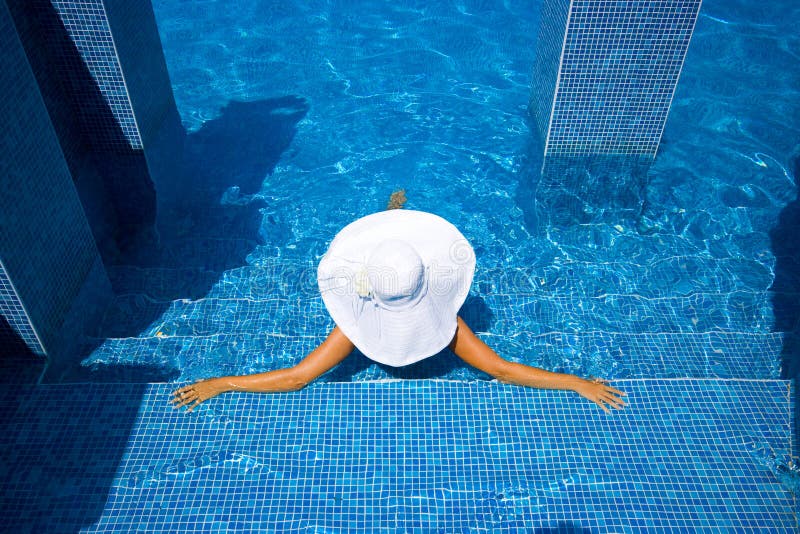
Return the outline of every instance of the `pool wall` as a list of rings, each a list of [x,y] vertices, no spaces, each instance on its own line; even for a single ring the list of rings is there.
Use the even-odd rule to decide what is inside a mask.
[[[0,78],[4,93],[13,97],[4,99],[0,111],[0,119],[4,134],[0,143],[0,158],[3,162],[5,183],[1,193],[0,226],[0,257],[4,266],[0,275],[0,285],[9,289],[2,292],[0,307],[6,320],[0,340],[4,355],[24,348],[34,355],[43,355],[56,345],[58,330],[88,274],[94,272],[99,275],[95,283],[103,283],[102,270],[98,272],[99,256],[66,163],[40,93],[7,9],[4,4],[0,10],[4,54],[1,61]]]
[[[64,342],[83,330],[82,323],[95,320],[111,297],[111,287],[103,265],[113,265],[130,245],[141,239],[152,239],[157,212],[157,184],[164,184],[180,165],[184,134],[174,100],[152,8],[149,2],[30,2],[7,0],[1,8],[6,51],[1,81],[6,95],[0,119],[4,124],[3,155],[9,181],[0,198],[0,254],[4,267],[0,273],[0,309],[4,318],[0,344],[5,355],[22,352],[59,358],[52,349],[70,353]]]

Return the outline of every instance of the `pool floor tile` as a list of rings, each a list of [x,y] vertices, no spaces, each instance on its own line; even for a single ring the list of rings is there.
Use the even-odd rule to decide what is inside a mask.
[[[609,415],[572,392],[529,389],[500,383],[421,380],[313,384],[300,392],[276,394],[229,393],[209,401],[191,413],[174,410],[168,402],[173,384],[101,384],[43,385],[20,390],[15,404],[7,407],[2,437],[2,514],[10,531],[157,532],[526,532],[541,528],[567,532],[710,531],[746,531],[795,532],[794,497],[778,478],[790,462],[790,382],[775,380],[620,380],[614,385],[627,392],[628,407]]]

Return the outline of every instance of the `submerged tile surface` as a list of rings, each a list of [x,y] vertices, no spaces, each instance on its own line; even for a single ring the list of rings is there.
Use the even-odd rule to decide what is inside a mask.
[[[386,531],[391,532],[463,531],[518,532],[547,527],[595,532],[636,532],[645,529],[795,532],[792,495],[775,476],[789,456],[790,406],[788,381],[628,380],[615,383],[628,393],[629,407],[610,416],[573,393],[530,389],[492,382],[408,381],[315,384],[299,392],[267,395],[229,394],[213,399],[191,414],[173,410],[167,402],[171,384],[88,384],[40,386],[17,395],[15,403],[4,403],[2,507],[7,526],[25,531],[276,532]]]

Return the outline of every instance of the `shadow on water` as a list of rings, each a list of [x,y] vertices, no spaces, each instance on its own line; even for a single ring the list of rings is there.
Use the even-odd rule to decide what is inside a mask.
[[[229,102],[216,119],[207,122],[199,131],[186,136],[182,171],[168,184],[159,185],[159,197],[157,232],[154,238],[136,243],[121,254],[120,263],[126,270],[111,278],[119,299],[94,334],[97,338],[137,336],[159,319],[175,300],[204,298],[219,280],[223,272],[249,265],[246,258],[260,244],[266,243],[278,247],[288,232],[271,216],[264,216],[261,209],[270,208],[268,201],[258,195],[264,178],[272,173],[283,152],[289,147],[296,130],[296,125],[306,114],[309,105],[302,97],[288,97],[250,102]],[[168,374],[153,382],[174,379],[174,374]]]
[[[279,98],[250,102],[230,102],[222,109],[219,117],[205,123],[201,129],[187,136],[184,155],[184,173],[170,184],[170,190],[159,207],[159,263],[166,267],[187,266],[221,271],[244,265],[246,256],[257,241],[278,239],[284,233],[277,229],[264,229],[260,209],[269,206],[266,199],[257,195],[265,177],[272,173],[283,152],[289,147],[296,132],[296,125],[308,111],[308,101],[295,95]],[[250,245],[224,250],[205,249],[206,255],[183,255],[177,265],[167,254],[188,239],[193,241],[222,239],[248,241]],[[273,217],[268,216],[264,225],[280,225]],[[196,296],[202,296],[207,288],[191,288]],[[148,258],[139,258],[145,264]]]
[[[261,208],[269,207],[267,200],[257,195],[265,177],[272,173],[283,152],[289,147],[296,131],[296,125],[308,111],[308,101],[294,95],[281,98],[250,102],[230,102],[222,109],[219,117],[204,124],[202,128],[186,137],[183,161],[183,172],[158,189],[165,194],[159,200],[158,239],[140,244],[126,251],[120,263],[151,268],[209,270],[217,273],[245,265],[247,256],[260,241],[281,233],[263,229]],[[161,293],[168,298],[202,298],[216,280],[172,280],[175,285],[163,287]],[[267,218],[266,224],[279,225],[277,221]]]
[[[782,349],[782,379],[794,379],[796,384],[793,389],[794,415],[793,451],[797,451],[797,447],[800,443],[798,427],[800,420],[800,397],[797,386],[797,380],[800,376],[800,238],[800,190],[797,199],[786,205],[780,214],[777,226],[770,231],[771,247],[776,260],[773,284],[770,289],[775,320],[775,331],[786,333]],[[800,179],[800,149],[797,148],[791,160],[789,170],[796,184]]]

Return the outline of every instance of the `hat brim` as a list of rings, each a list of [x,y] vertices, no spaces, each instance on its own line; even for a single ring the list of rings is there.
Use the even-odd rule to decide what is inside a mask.
[[[366,216],[348,225],[337,234],[318,267],[318,282],[323,301],[336,324],[361,352],[374,361],[393,366],[408,365],[440,352],[451,342],[456,330],[456,315],[468,295],[475,269],[475,254],[468,241],[451,223],[436,215],[424,212],[403,209],[386,211]],[[411,307],[395,310],[383,307],[373,299],[362,297],[356,292],[355,277],[368,260],[371,252],[378,244],[390,239],[399,239],[412,245],[419,254],[426,268],[427,286],[425,295]]]

